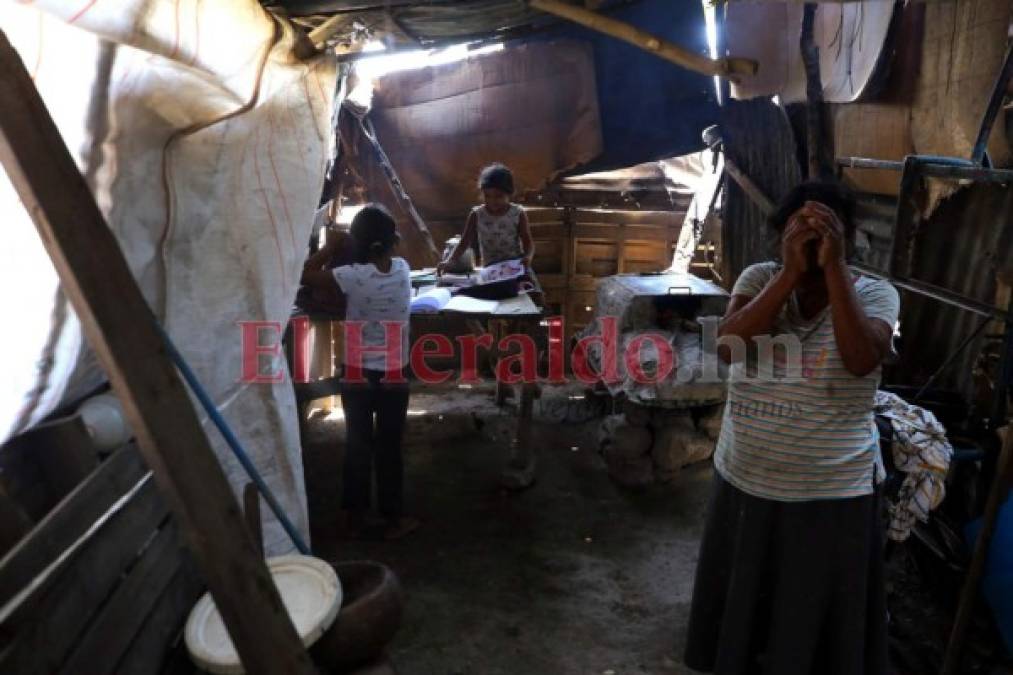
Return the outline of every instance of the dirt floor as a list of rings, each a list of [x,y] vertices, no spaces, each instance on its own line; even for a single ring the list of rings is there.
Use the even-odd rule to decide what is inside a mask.
[[[403,628],[388,651],[401,675],[494,674],[686,673],[679,660],[711,470],[708,463],[688,468],[672,485],[634,495],[612,485],[595,448],[597,420],[589,418],[586,402],[558,391],[536,403],[535,437],[539,451],[538,483],[521,494],[502,491],[497,482],[515,425],[511,410],[496,409],[490,392],[451,390],[413,394],[405,449],[407,507],[425,522],[422,529],[401,542],[349,542],[336,539],[343,421],[339,412],[316,411],[307,427],[306,468],[314,546],[320,556],[336,559],[376,559],[395,569],[406,589],[407,605]]]
[[[607,405],[576,388],[547,390],[535,405],[534,433],[539,459],[536,485],[518,494],[502,490],[498,482],[515,428],[512,406],[496,408],[490,389],[413,389],[405,443],[407,508],[425,522],[420,530],[401,542],[353,542],[339,539],[340,471],[344,429],[340,407],[330,411],[323,399],[304,428],[305,469],[314,549],[319,556],[336,560],[373,559],[394,568],[406,591],[406,615],[388,654],[401,675],[579,675],[690,674],[680,661],[711,472],[709,461],[684,469],[671,484],[635,493],[614,486],[597,451],[597,429]],[[962,575],[931,573],[938,563],[912,540],[892,552],[887,565],[892,660],[896,675],[925,675],[939,670],[954,608],[953,603]],[[1011,675],[1013,668],[1003,652],[986,609],[980,607],[967,647],[964,672],[973,675]]]

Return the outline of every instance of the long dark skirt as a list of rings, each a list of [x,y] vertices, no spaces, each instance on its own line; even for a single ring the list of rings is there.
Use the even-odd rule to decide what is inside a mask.
[[[715,472],[713,491],[698,563],[684,660],[691,669],[723,675],[884,675],[888,674],[882,528],[879,495],[845,499],[787,503],[754,497],[736,489]]]

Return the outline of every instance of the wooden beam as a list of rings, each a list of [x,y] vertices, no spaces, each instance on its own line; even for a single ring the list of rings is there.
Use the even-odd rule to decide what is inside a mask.
[[[135,485],[147,471],[134,445],[127,445],[117,450],[72,492],[68,495],[15,546],[0,559],[0,606],[4,605],[26,587],[66,550],[117,501]]]
[[[61,667],[61,673],[87,673],[91,675],[116,675],[118,662],[136,638],[145,618],[155,606],[159,598],[186,562],[179,548],[177,526],[170,520],[154,536],[125,574],[123,580],[113,591],[93,617],[89,618],[86,628]]]
[[[124,407],[144,458],[178,523],[221,613],[247,673],[316,673],[265,566],[246,530],[240,510],[177,373],[168,358],[153,317],[115,239],[22,62],[4,34],[0,32],[0,89],[6,93],[0,108],[0,159],[34,223],[86,334]]]
[[[294,31],[296,35],[293,50],[294,56],[300,60],[306,60],[314,58],[320,55],[326,46],[326,42],[349,21],[347,15],[335,14],[326,19],[319,25],[311,29],[308,33],[304,33],[301,27],[294,25]]]
[[[755,60],[732,57],[712,59],[688,50],[664,39],[642,30],[630,24],[578,6],[568,4],[559,0],[529,0],[530,6],[539,10],[568,20],[593,30],[627,42],[678,65],[705,75],[735,79],[744,75],[754,76],[758,70],[758,64]]]
[[[10,439],[0,450],[0,480],[9,496],[18,502],[33,520],[40,520],[93,471],[97,464],[97,456],[92,440],[80,415],[71,415],[40,424]]]
[[[168,518],[168,511],[163,498],[157,491],[150,474],[146,474],[121,500],[117,502],[78,539],[14,598],[0,609],[0,632],[6,639],[0,658],[0,671],[22,675],[44,675],[57,672],[79,636],[84,633],[91,619],[118,583],[124,570],[137,559],[137,553]]]
[[[308,33],[308,38],[311,44],[318,49],[322,49],[325,45],[327,40],[344,24],[348,22],[347,16],[340,14],[334,14]]]
[[[374,149],[375,158],[386,176],[391,190],[396,199],[400,202],[400,206],[408,213],[425,247],[425,253],[428,253],[429,263],[434,266],[441,260],[441,253],[435,244],[431,233],[424,220],[415,207],[411,198],[397,174],[393,165],[380,143],[375,129],[369,116],[358,118],[359,127],[362,133]]]
[[[775,204],[755,183],[750,177],[746,174],[731,160],[726,157],[724,164],[724,170],[740,187],[746,194],[757,206],[765,216],[771,215],[775,208]]]
[[[802,27],[800,33],[800,51],[806,74],[806,113],[807,167],[807,178],[812,181],[825,176],[830,170],[825,160],[823,118],[823,86],[820,71],[820,63],[819,50],[814,37],[814,29],[817,7],[812,1],[804,4]]]

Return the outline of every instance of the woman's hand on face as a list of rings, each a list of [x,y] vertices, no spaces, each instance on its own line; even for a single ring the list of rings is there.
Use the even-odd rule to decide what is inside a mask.
[[[791,216],[783,231],[781,245],[785,273],[795,282],[808,271],[809,262],[805,246],[811,241],[818,239],[819,235],[807,221],[803,209],[801,209]]]
[[[806,215],[813,229],[819,234],[820,242],[818,253],[818,264],[824,270],[836,263],[843,263],[845,256],[844,227],[836,213],[824,204],[818,202],[808,201],[803,208],[807,211]]]

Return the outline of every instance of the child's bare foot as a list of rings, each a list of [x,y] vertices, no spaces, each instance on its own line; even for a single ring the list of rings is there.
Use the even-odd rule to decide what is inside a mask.
[[[395,540],[400,539],[410,534],[419,528],[421,524],[418,519],[406,516],[402,516],[399,518],[388,520],[383,533],[384,540]]]

